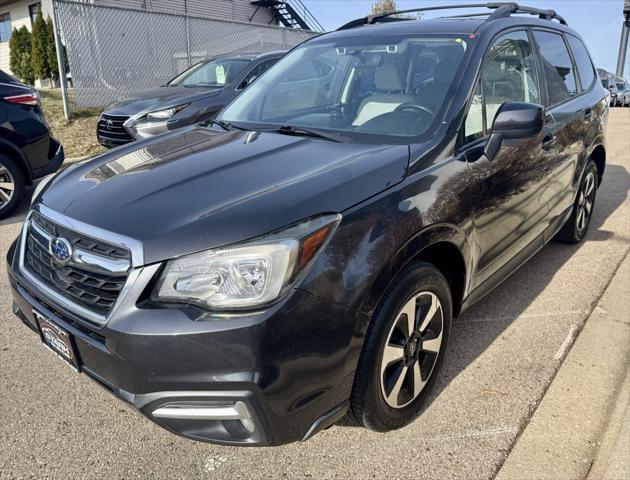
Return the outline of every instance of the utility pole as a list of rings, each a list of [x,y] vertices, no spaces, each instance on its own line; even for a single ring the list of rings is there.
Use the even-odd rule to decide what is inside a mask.
[[[63,45],[61,40],[59,24],[57,12],[57,3],[53,0],[53,26],[55,43],[58,66],[58,73],[61,87],[64,116],[65,120],[69,122],[72,113],[68,97],[66,72],[65,71],[65,59],[63,49]]]
[[[620,43],[619,54],[617,64],[616,75],[621,78],[623,77],[625,62],[627,51],[628,43],[630,32],[630,0],[624,0],[624,5],[623,9],[624,19],[621,36]]]

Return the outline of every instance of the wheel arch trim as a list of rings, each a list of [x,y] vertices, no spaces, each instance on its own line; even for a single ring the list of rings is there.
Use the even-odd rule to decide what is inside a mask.
[[[592,142],[587,152],[586,159],[592,159],[595,163],[598,169],[599,175],[599,184],[601,184],[605,170],[606,164],[607,152],[604,144],[604,140],[602,135],[600,135]],[[586,166],[587,162],[585,162],[584,169]]]
[[[470,278],[471,251],[465,233],[460,227],[446,223],[432,224],[419,231],[405,242],[388,261],[381,270],[377,278],[373,283],[367,296],[361,307],[361,311],[371,315],[379,304],[384,294],[394,280],[404,268],[414,261],[422,258],[422,253],[439,244],[448,244],[459,252],[461,262],[464,269],[464,276],[462,286],[461,298],[454,299],[453,311],[458,312],[467,294]]]
[[[16,162],[16,164],[24,176],[24,183],[29,186],[33,184],[32,170],[23,152],[13,144],[5,139],[0,138],[0,154],[4,154]]]

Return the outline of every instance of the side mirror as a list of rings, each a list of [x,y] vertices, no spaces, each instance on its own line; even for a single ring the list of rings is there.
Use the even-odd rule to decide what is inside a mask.
[[[243,80],[239,86],[238,86],[237,90],[242,90],[244,89],[257,79],[257,75],[254,75],[248,79]]]
[[[498,111],[493,122],[491,133],[484,152],[487,158],[491,160],[495,157],[501,147],[504,140],[516,140],[534,137],[540,134],[544,126],[545,118],[544,107],[536,104],[519,102],[506,102],[501,105]]]

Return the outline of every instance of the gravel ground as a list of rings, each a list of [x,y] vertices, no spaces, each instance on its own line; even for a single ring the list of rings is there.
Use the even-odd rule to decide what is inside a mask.
[[[568,350],[575,331],[583,324],[630,247],[630,206],[627,197],[630,186],[630,109],[613,109],[609,123],[608,165],[586,241],[577,247],[551,243],[490,295],[455,322],[449,354],[430,405],[421,418],[402,430],[381,435],[352,427],[335,426],[307,442],[282,447],[249,449],[200,444],[173,436],[154,425],[92,383],[86,376],[74,374],[40,345],[39,339],[10,313],[11,303],[4,271],[0,277],[0,478],[158,478],[321,478],[472,479],[492,477],[499,468],[540,401]],[[19,230],[25,209],[16,217],[0,222],[0,250],[4,252]]]

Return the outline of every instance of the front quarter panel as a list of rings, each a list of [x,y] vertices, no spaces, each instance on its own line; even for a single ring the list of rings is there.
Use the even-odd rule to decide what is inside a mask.
[[[371,290],[379,276],[393,277],[404,264],[427,246],[438,241],[450,242],[459,248],[467,261],[469,248],[466,242],[466,233],[469,229],[476,186],[464,155],[455,155],[454,140],[455,134],[446,132],[441,143],[412,147],[410,154],[414,167],[404,181],[378,195],[342,212],[343,219],[332,239],[320,256],[302,284],[302,288],[314,294],[368,313],[372,313],[382,292],[376,294],[376,299]]]
[[[468,264],[470,249],[466,241],[466,231],[470,229],[469,201],[460,195],[461,182],[466,182],[468,167],[464,159],[450,155],[440,160],[420,173],[407,177],[403,183],[343,213],[343,219],[330,242],[318,258],[299,288],[311,294],[349,309],[359,311],[365,315],[358,317],[357,323],[337,326],[343,331],[352,332],[352,342],[349,346],[346,367],[348,371],[354,371],[370,318],[384,293],[399,271],[426,247],[436,242],[450,242],[459,249]]]

